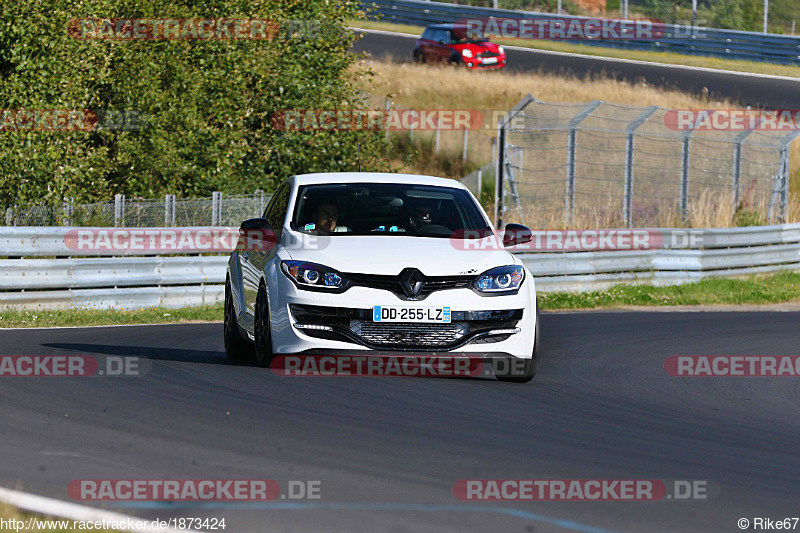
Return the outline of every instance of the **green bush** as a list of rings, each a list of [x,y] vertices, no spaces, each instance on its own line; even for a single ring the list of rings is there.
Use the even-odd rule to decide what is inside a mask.
[[[82,202],[110,198],[115,193],[152,197],[174,192],[181,196],[209,195],[214,190],[233,193],[272,189],[275,182],[296,172],[357,170],[356,144],[360,141],[363,170],[387,170],[387,147],[381,134],[362,132],[283,132],[270,127],[270,115],[281,109],[324,109],[361,107],[355,80],[370,73],[356,70],[354,55],[347,53],[355,37],[342,29],[342,21],[360,17],[362,12],[357,1],[288,0],[12,0],[0,8],[0,109],[64,109],[135,110],[147,118],[146,126],[136,131],[0,131],[0,206],[35,203],[58,204],[65,195]],[[147,19],[210,18],[292,20],[321,20],[334,29],[306,38],[278,38],[271,40],[83,40],[67,35],[68,21],[86,18],[132,18]]]
[[[733,222],[733,226],[738,227],[758,226],[766,224],[766,220],[762,213],[749,209],[740,204],[735,212]]]

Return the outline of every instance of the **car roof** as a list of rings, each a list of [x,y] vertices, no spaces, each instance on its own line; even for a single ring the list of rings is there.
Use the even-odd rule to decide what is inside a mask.
[[[433,24],[426,27],[426,29],[453,29],[454,25],[453,23],[440,23],[438,24]]]
[[[299,186],[305,185],[320,184],[363,183],[395,183],[449,187],[453,188],[466,189],[466,187],[458,181],[453,179],[421,175],[393,173],[351,172],[333,172],[329,173],[316,173],[296,175],[294,178]]]

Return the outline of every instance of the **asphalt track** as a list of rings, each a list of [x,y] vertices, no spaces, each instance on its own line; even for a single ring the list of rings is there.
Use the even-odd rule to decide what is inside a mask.
[[[800,512],[800,381],[796,378],[680,378],[667,375],[662,365],[669,355],[798,355],[800,312],[680,313],[596,312],[580,314],[544,314],[540,374],[529,385],[502,383],[490,378],[289,378],[246,364],[228,362],[223,353],[221,324],[205,324],[0,331],[0,355],[120,355],[144,357],[149,371],[141,377],[47,378],[0,377],[0,485],[67,500],[66,485],[76,479],[275,479],[284,488],[289,480],[320,480],[321,500],[295,503],[278,500],[271,504],[186,506],[159,504],[102,506],[147,518],[187,516],[226,517],[226,532],[305,531],[375,532],[736,531],[739,517],[795,518]],[[604,502],[463,502],[451,492],[457,479],[646,479],[707,481],[713,497],[704,501]]]
[[[744,106],[752,106],[768,108],[800,109],[800,79],[761,76],[702,69],[690,69],[672,66],[633,61],[625,61],[573,54],[561,54],[538,50],[507,47],[508,70],[526,72],[545,72],[580,76],[608,76],[632,82],[644,81],[653,86],[681,91],[693,94],[702,94],[706,92],[713,98],[726,99]],[[363,38],[354,44],[353,50],[357,52],[368,52],[374,57],[407,61],[411,59],[416,38],[385,33],[363,33]],[[539,100],[552,101],[547,95],[534,94]]]

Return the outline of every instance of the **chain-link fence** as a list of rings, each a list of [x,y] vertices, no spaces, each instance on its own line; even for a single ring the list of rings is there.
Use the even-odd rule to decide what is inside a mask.
[[[496,165],[496,163],[488,163],[458,180],[469,189],[476,198],[480,201],[483,195],[487,191],[484,187],[484,185],[487,181],[494,182],[494,176]]]
[[[36,206],[6,209],[4,220],[6,226],[76,226],[159,227],[182,226],[238,226],[243,220],[261,216],[271,196],[259,190],[252,195],[225,195],[220,192],[214,192],[211,198],[178,199],[173,195],[168,194],[162,199],[127,198],[120,194],[116,195],[114,201],[89,204],[76,204],[70,199],[65,199],[62,207]]]
[[[529,95],[514,108],[498,128],[499,148],[498,210],[496,218],[500,222],[519,221],[533,227],[557,226],[590,227],[638,226],[661,227],[685,226],[712,227],[731,225],[737,216],[746,216],[755,223],[782,222],[786,220],[788,197],[789,145],[800,131],[746,129],[730,130],[676,129],[675,113],[657,106],[641,107],[619,105],[596,101],[586,104],[546,104]]]

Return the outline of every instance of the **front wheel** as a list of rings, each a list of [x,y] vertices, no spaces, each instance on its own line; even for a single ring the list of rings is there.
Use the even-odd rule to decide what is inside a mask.
[[[233,360],[252,360],[254,356],[253,345],[241,336],[239,331],[230,283],[230,280],[226,280],[225,289],[224,314],[224,343],[226,356]]]
[[[258,364],[263,367],[269,367],[273,357],[272,349],[269,306],[265,285],[262,284],[258,292],[256,300],[254,323],[254,339],[255,353]]]

